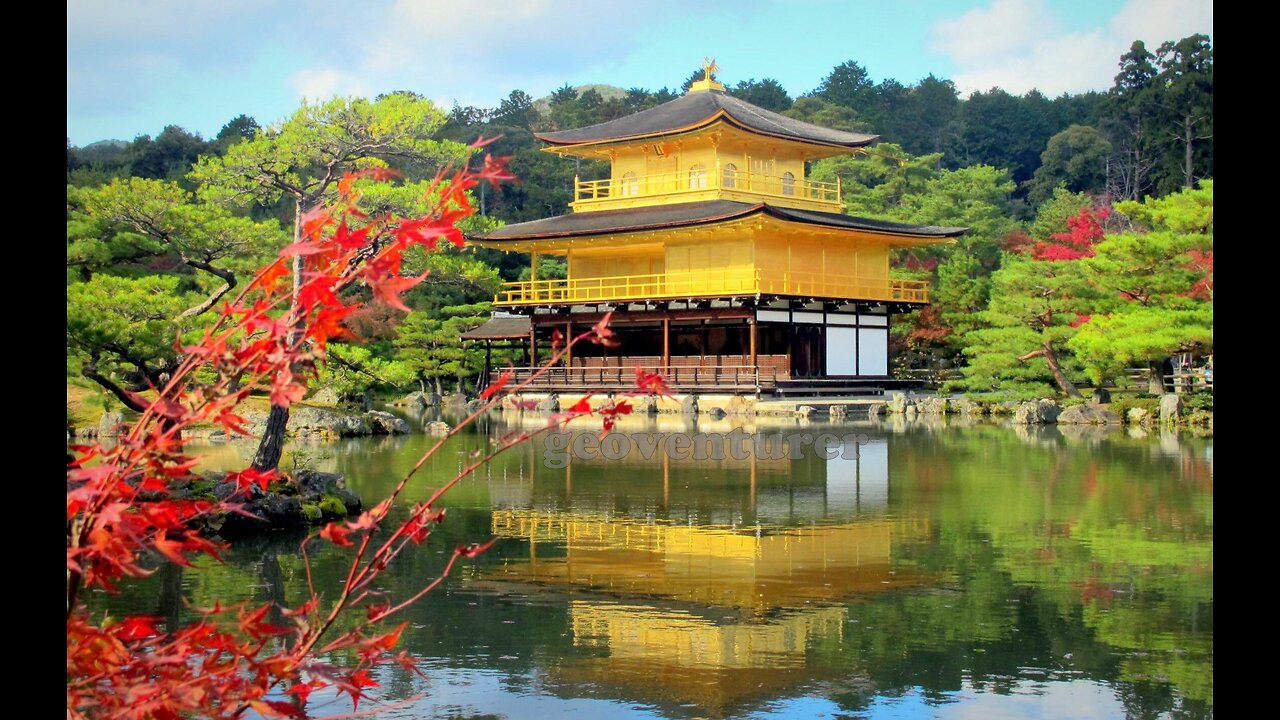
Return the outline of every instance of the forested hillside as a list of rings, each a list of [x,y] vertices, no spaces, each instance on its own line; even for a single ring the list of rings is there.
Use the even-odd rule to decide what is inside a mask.
[[[951,81],[931,76],[910,83],[871,80],[866,69],[852,59],[815,78],[814,90],[794,98],[773,78],[720,78],[731,93],[757,105],[824,126],[879,134],[880,142],[858,155],[814,162],[808,171],[816,181],[841,179],[847,213],[869,217],[973,229],[956,244],[902,253],[894,263],[901,276],[932,280],[934,305],[895,322],[896,370],[945,370],[959,389],[1033,395],[1113,380],[1129,366],[1155,366],[1177,352],[1212,352],[1212,47],[1201,34],[1149,48],[1138,41],[1120,58],[1111,90],[1050,98],[1034,91],[1018,97],[996,88],[962,98]],[[541,101],[516,88],[496,108],[454,107],[445,112],[412,92],[304,106],[292,117],[268,125],[237,115],[209,140],[172,125],[155,135],[68,148],[68,376],[126,404],[124,391],[158,383],[178,361],[173,338],[201,327],[204,313],[292,237],[295,215],[333,192],[325,172],[388,165],[404,174],[397,191],[368,191],[370,208],[413,207],[423,200],[415,191],[443,165],[468,159],[466,144],[481,136],[499,138],[488,150],[509,156],[520,182],[481,191],[481,216],[469,232],[566,213],[575,175],[587,180],[607,174],[607,166],[543,153],[532,132],[584,126],[617,118],[674,99],[703,71],[699,69],[674,88],[561,87]],[[405,294],[409,316],[386,307],[348,319],[349,342],[337,344],[322,379],[343,396],[462,386],[477,374],[482,355],[461,349],[457,333],[483,321],[498,283],[529,276],[525,257],[467,248],[416,257],[414,271],[432,271],[427,280]],[[563,276],[563,265],[539,263],[540,277]]]

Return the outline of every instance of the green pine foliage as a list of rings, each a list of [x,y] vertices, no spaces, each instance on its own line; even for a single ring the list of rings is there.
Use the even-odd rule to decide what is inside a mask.
[[[1158,365],[1166,358],[1179,353],[1211,354],[1213,349],[1212,268],[1213,234],[1212,181],[1203,181],[1200,187],[1158,199],[1118,204],[1117,210],[1132,220],[1135,230],[1109,236],[1096,246],[1096,256],[1083,261],[1093,283],[1106,294],[1102,311],[1094,315],[1069,345],[1085,363],[1092,380],[1101,382],[1115,379],[1125,368]]]

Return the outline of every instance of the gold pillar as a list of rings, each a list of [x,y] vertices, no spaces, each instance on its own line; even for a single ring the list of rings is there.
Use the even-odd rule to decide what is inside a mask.
[[[538,253],[535,251],[531,251],[530,299],[535,300],[539,299],[537,287],[538,275]]]

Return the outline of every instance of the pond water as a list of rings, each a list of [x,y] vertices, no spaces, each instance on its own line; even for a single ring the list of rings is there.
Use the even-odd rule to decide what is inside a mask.
[[[1213,439],[1158,431],[1012,427],[892,421],[830,425],[800,421],[688,420],[628,418],[610,458],[565,455],[575,436],[513,448],[445,495],[448,518],[425,547],[391,567],[385,585],[393,598],[411,592],[433,577],[454,545],[500,539],[489,553],[459,565],[445,585],[411,609],[401,646],[417,658],[425,680],[391,664],[378,671],[377,702],[396,704],[384,717],[513,718],[1098,718],[1213,717]],[[166,567],[126,597],[93,597],[93,603],[120,611],[161,613],[178,622],[185,608],[241,599],[300,601],[304,580],[296,534],[237,541],[222,566],[205,562],[197,571]],[[367,502],[382,497],[435,439],[414,436],[296,445],[283,463],[341,472]],[[678,433],[728,437],[737,429],[756,437],[802,432],[839,437],[822,449],[713,455],[664,452],[664,440]],[[453,439],[420,473],[406,501],[423,500],[480,449],[521,421],[496,417]],[[243,468],[252,444],[228,443],[195,447],[210,468]],[[318,583],[337,586],[346,553],[326,543],[314,560]],[[350,712],[350,702],[315,693],[307,710],[315,717]]]

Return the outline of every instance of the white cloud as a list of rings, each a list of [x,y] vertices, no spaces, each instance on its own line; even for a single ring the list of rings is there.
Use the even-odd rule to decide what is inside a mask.
[[[524,90],[537,96],[589,69],[594,77],[603,77],[637,51],[641,29],[651,29],[679,16],[684,23],[694,23],[714,9],[685,5],[679,0],[647,0],[643,2],[601,2],[597,0],[455,0],[449,1],[395,0],[384,12],[366,17],[364,36],[375,40],[362,46],[347,46],[342,53],[331,53],[310,68],[307,77],[321,77],[324,69],[332,69],[361,80],[375,91],[412,90],[434,97],[447,96],[464,104],[495,105],[501,97],[483,97],[477,86]],[[748,0],[739,7],[748,11],[762,0]],[[690,51],[691,65],[702,56]]]
[[[335,96],[372,96],[371,88],[360,78],[331,68],[305,69],[292,74],[289,79],[290,84],[298,94],[299,99],[306,99],[312,101],[323,101]]]
[[[1052,34],[1058,24],[1056,17],[1049,9],[1045,0],[994,0],[989,8],[976,8],[955,19],[943,19],[936,22],[930,30],[930,41],[935,48],[949,55],[961,64],[978,63],[1025,51]]]
[[[1163,41],[1177,41],[1196,32],[1212,33],[1213,8],[1211,0],[1131,0],[1109,21],[1109,31],[1118,39],[1128,38],[1125,49],[1135,40],[1143,40],[1152,51]]]
[[[1049,96],[1110,88],[1118,68],[1119,58],[1137,38],[1145,41],[1151,50],[1166,40],[1177,40],[1197,32],[1212,33],[1212,4],[1207,0],[1128,0],[1104,26],[1081,32],[1060,32],[1061,20],[1042,0],[994,0],[989,7],[973,10],[958,18],[940,20],[930,29],[933,48],[951,56],[958,69],[951,77],[963,94],[999,87],[1017,95],[1036,89]]]

